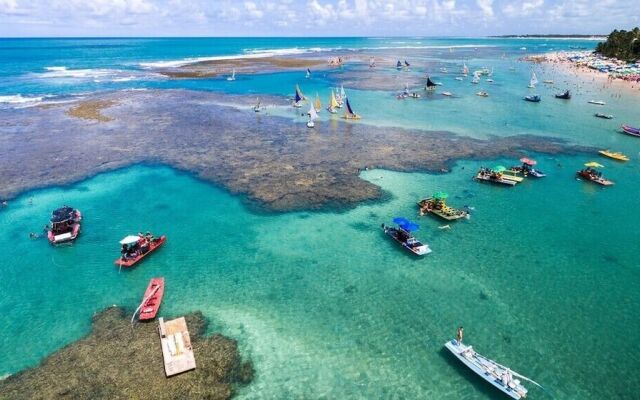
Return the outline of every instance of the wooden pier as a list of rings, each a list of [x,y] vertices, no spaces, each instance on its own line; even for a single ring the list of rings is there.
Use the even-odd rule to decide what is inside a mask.
[[[165,322],[163,318],[159,318],[159,325],[158,329],[160,337],[166,377],[170,377],[196,368],[196,363],[186,323],[184,316],[179,318]]]

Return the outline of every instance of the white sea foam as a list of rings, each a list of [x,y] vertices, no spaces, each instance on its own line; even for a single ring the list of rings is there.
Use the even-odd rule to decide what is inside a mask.
[[[42,96],[23,96],[20,94],[15,95],[0,95],[0,103],[9,104],[18,104],[35,103],[39,103],[46,97]]]
[[[62,66],[52,66],[50,67],[45,67],[45,72],[33,73],[30,75],[38,79],[50,79],[62,82],[70,80],[84,80],[96,82],[125,82],[137,79],[151,79],[164,78],[157,74],[146,71],[124,70],[117,69],[97,68],[86,68],[72,69]]]

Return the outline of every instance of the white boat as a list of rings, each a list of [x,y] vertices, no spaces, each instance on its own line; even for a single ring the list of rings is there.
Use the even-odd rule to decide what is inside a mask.
[[[528,84],[528,88],[535,88],[535,86],[538,82],[537,76],[536,75],[534,71],[532,71],[532,72],[529,85]]]
[[[473,78],[471,82],[473,84],[479,84],[480,82],[480,75],[476,72],[474,74]]]
[[[440,72],[443,73],[448,73],[448,72],[447,68],[443,68],[445,67],[441,68],[440,67]]]
[[[552,80],[550,80],[546,79],[548,80],[543,80],[543,83],[548,84],[554,84],[554,81]]]
[[[588,100],[588,103],[596,105],[603,105],[607,104],[603,101],[590,100],[589,102]]]
[[[440,93],[445,96],[452,96],[454,95],[450,92],[447,91]]]
[[[307,123],[307,127],[312,128],[315,126],[314,119],[315,121],[318,117],[315,107],[313,104],[310,104],[310,107],[308,112],[307,113],[308,117],[309,115],[309,119]]]
[[[477,353],[471,346],[467,346],[453,339],[445,344],[445,347],[463,363],[474,372],[502,392],[512,398],[517,400],[525,398],[528,392],[518,379],[512,378],[515,376],[533,383],[538,386],[542,387],[535,382],[515,372],[504,366]]]
[[[228,80],[226,81],[234,81],[236,80],[235,75],[235,69],[232,70],[232,75],[226,79]]]
[[[462,77],[456,77],[455,80],[462,81],[465,79]]]
[[[488,93],[484,91],[479,91],[481,92],[477,92],[476,95],[482,97],[488,97],[489,95]]]

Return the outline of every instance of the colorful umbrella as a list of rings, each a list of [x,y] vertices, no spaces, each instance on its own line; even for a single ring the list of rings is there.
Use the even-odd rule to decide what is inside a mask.
[[[537,164],[537,162],[535,160],[524,157],[525,158],[521,158],[520,161],[528,165],[532,165],[532,166]]]
[[[590,161],[592,162],[585,163],[584,165],[588,167],[595,168],[604,168],[604,166],[596,162]]]
[[[432,197],[437,200],[442,200],[447,199],[449,195],[446,192],[440,191],[433,194]]]
[[[503,165],[499,165],[495,167],[494,166],[493,171],[498,172],[502,172],[506,171],[506,167],[502,166]]]

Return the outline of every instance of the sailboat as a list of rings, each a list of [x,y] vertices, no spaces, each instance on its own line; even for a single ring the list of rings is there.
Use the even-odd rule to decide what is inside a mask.
[[[535,86],[538,82],[537,77],[534,71],[532,71],[532,72],[529,85],[528,88],[535,88]]]
[[[322,108],[320,99],[318,93],[316,93],[316,99],[315,97],[314,107],[316,111],[316,112],[320,112]]]
[[[343,85],[341,85],[340,90],[340,94],[337,96],[338,108],[342,108],[343,104],[347,97],[346,93],[344,89]]]
[[[226,79],[228,80],[226,81],[234,81],[236,80],[235,75],[235,69],[232,70],[232,75]]]
[[[466,64],[465,62],[463,65],[462,75],[467,76],[469,72],[469,70]]]
[[[474,72],[473,78],[471,82],[473,84],[478,84],[480,81],[480,76],[477,70],[476,72]]]
[[[257,102],[255,106],[253,108],[254,112],[260,112],[261,110],[261,103],[260,98],[257,98]]]
[[[311,104],[309,110],[307,114],[309,117],[309,119],[307,123],[307,127],[312,128],[315,126],[314,120],[318,118],[318,115],[315,108],[313,104]]]
[[[404,64],[406,68],[409,68],[410,66],[410,64],[405,60],[404,59]]]
[[[369,62],[369,68],[372,68],[376,66],[374,57],[370,57]]]
[[[353,111],[351,107],[348,99],[346,99],[346,109],[343,118],[348,119],[360,119],[361,117],[355,113]]]
[[[339,105],[336,99],[333,89],[331,91],[331,95],[329,103],[329,105],[327,108],[327,109],[330,113],[334,114],[337,112],[337,108],[339,108]]]
[[[305,78],[309,79],[311,76],[311,72],[309,68],[307,68],[306,73],[306,74]]]
[[[426,85],[425,90],[435,90],[435,89],[437,85],[429,78],[431,77],[427,77],[427,81]]]
[[[400,60],[398,60],[396,65],[396,69],[399,70],[403,69],[402,68],[402,64]]]
[[[306,99],[300,90],[299,86],[297,85],[296,84],[295,99],[293,105],[293,107],[299,108],[302,106],[301,103],[302,101],[306,100]]]

